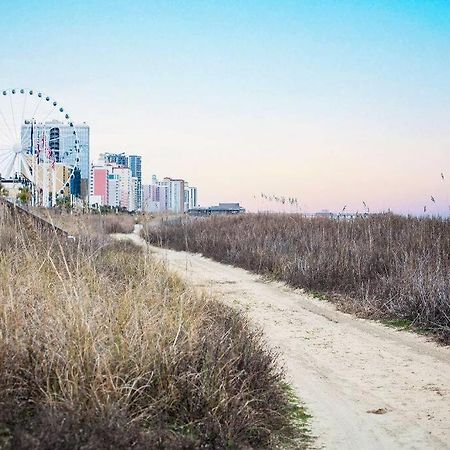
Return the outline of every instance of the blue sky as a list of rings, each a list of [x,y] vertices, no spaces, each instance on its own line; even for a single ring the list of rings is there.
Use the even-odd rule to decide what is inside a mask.
[[[32,87],[46,91],[62,101],[76,119],[91,124],[92,152],[123,151],[143,153],[146,179],[154,172],[162,176],[184,177],[199,188],[201,202],[238,201],[253,209],[266,207],[259,198],[261,193],[299,197],[304,210],[339,209],[345,204],[353,210],[361,209],[362,200],[376,209],[420,213],[432,194],[438,202],[427,206],[432,213],[448,212],[450,181],[450,3],[446,1],[178,1],[3,1],[0,19],[0,87]]]

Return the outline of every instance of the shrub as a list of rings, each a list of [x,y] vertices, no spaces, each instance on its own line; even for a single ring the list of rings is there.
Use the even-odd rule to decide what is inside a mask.
[[[133,232],[134,227],[135,223],[134,217],[129,215],[107,215],[102,217],[102,222],[103,232],[107,234],[120,233],[129,233]]]
[[[277,365],[275,356],[267,350],[259,331],[255,331],[241,314],[214,300],[195,293],[192,288],[150,258],[148,253],[128,242],[109,243],[101,239],[64,240],[51,233],[31,229],[25,233],[13,223],[1,222],[0,231],[0,448],[70,449],[137,448],[272,448],[286,438],[290,442],[299,437],[293,425],[290,398],[283,385],[283,375]]]
[[[206,256],[280,279],[294,286],[333,295],[339,294],[340,307],[376,318],[406,320],[414,326],[426,329],[447,342],[450,338],[450,219],[402,217],[390,214],[384,214],[345,220],[306,218],[299,215],[248,214],[236,217],[215,217],[163,223],[159,228],[146,227],[143,235],[152,243],[169,246],[176,249],[202,253]]]
[[[117,233],[129,233],[133,232],[135,223],[135,216],[125,213],[116,214],[112,213],[108,214],[88,213],[69,213],[62,210],[36,209],[33,212],[73,235],[84,234],[91,234],[101,235]]]

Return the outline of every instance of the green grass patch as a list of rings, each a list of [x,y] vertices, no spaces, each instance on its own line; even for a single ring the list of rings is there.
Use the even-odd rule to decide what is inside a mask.
[[[294,390],[290,384],[283,382],[282,387],[288,400],[286,407],[286,414],[290,419],[294,432],[289,436],[284,438],[277,448],[290,449],[305,449],[310,447],[313,441],[309,424],[309,422],[312,416],[308,412],[297,396]]]
[[[408,330],[412,329],[412,321],[408,319],[391,319],[387,320],[383,320],[380,322],[387,326],[393,328],[400,330]]]
[[[330,301],[331,299],[329,296],[320,292],[312,290],[308,290],[307,292],[312,296],[317,299],[323,301]]]

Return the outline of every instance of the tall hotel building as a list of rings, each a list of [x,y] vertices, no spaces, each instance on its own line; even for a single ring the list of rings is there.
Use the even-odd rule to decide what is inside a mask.
[[[128,167],[130,168],[132,177],[136,178],[135,189],[135,210],[142,210],[142,157],[138,155],[128,155]]]
[[[167,193],[168,197],[168,201],[169,209],[174,213],[184,213],[184,197],[185,199],[184,188],[185,182],[181,179],[172,179],[167,177],[162,181],[167,181],[168,191]]]
[[[181,179],[174,179],[166,176],[162,181],[158,181],[156,176],[153,175],[151,185],[143,185],[143,210],[147,212],[170,212],[178,214],[185,212],[197,206],[197,188],[189,186],[187,182]]]
[[[187,212],[191,209],[196,208],[198,204],[197,193],[197,188],[192,186],[189,186],[187,182],[185,182],[184,197],[184,211]]]
[[[40,134],[45,132],[45,136],[50,148],[55,156],[56,162],[65,164],[73,167],[77,166],[79,170],[73,173],[71,184],[71,193],[86,200],[89,194],[90,160],[90,128],[86,123],[70,125],[55,120],[36,125],[34,127],[34,132]],[[21,136],[23,148],[30,152],[31,150],[31,124],[24,124],[21,129]],[[78,145],[79,153],[75,152]]]
[[[110,164],[114,164],[118,166],[128,167],[128,156],[123,152],[118,154],[114,153],[104,153],[100,154],[100,162],[107,165]]]
[[[121,207],[129,211],[134,210],[134,193],[132,188],[133,184],[131,173],[131,171],[128,167],[124,167],[112,166],[112,173],[119,176],[119,181],[120,197],[119,202]]]
[[[108,205],[109,199],[109,191],[108,187],[109,179],[109,171],[107,167],[101,166],[91,166],[90,183],[90,204],[97,204],[100,206],[104,206]]]
[[[120,187],[120,177],[118,174],[108,173],[108,201],[107,205],[113,207],[120,207],[121,194]]]

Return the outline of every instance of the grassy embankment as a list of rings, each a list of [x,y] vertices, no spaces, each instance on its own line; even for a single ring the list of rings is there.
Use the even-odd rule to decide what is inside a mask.
[[[260,333],[252,328],[241,314],[212,299],[199,295],[141,249],[126,242],[112,242],[103,237],[92,238],[82,235],[75,241],[56,237],[53,232],[41,232],[3,217],[0,226],[0,448],[67,449],[138,448],[268,448],[305,445],[304,415],[286,387],[275,356],[268,351]]]
[[[448,343],[450,339],[450,219],[408,218],[387,214],[349,220],[315,219],[305,218],[298,215],[250,214],[237,217],[216,217],[163,224],[158,228],[148,227],[144,229],[144,238],[155,244],[168,246],[175,249],[199,252],[216,260],[236,265],[286,282],[295,287],[301,287],[322,296],[335,300],[341,308],[368,317],[380,319],[394,325],[425,331]]]
[[[81,213],[81,212],[71,214],[63,210],[55,210],[40,208],[34,208],[33,212],[44,219],[63,229],[73,235],[81,234],[100,235],[100,236],[115,233],[132,233],[135,223],[135,216],[124,213],[116,214],[112,213],[108,214]]]

